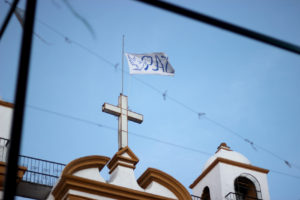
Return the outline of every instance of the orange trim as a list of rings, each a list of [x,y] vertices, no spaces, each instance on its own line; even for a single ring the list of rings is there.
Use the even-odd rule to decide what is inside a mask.
[[[115,169],[116,168],[119,166],[122,166],[128,168],[132,168],[134,170],[136,167],[135,166],[123,163],[117,163],[113,166],[112,167],[109,172],[110,175]]]
[[[63,175],[58,183],[52,193],[55,199],[59,199],[60,200],[66,198],[62,198],[67,195],[69,190],[75,190],[91,194],[107,197],[115,199],[130,200],[170,200],[172,199],[153,194],[135,190],[115,185],[102,182],[94,181],[96,180],[91,180],[80,177],[69,175]]]
[[[5,176],[6,168],[6,163],[2,161],[0,161],[0,190],[3,190]],[[22,179],[24,174],[27,170],[27,168],[22,166],[19,166],[18,168],[17,179],[17,183]]]
[[[257,167],[252,165],[239,162],[230,160],[228,159],[218,157],[203,171],[200,175],[189,187],[192,189],[210,172],[214,167],[215,166],[220,162],[231,165],[239,167],[256,171],[263,173],[267,173],[270,171],[268,170],[263,168]]]
[[[14,107],[14,103],[13,105],[12,103],[1,100],[0,101],[0,105],[7,107],[12,108]]]
[[[64,169],[62,173],[63,175],[72,174],[80,170],[97,167],[98,167],[100,172],[102,169],[110,159],[110,158],[103,156],[99,156],[93,155],[95,156],[88,156],[76,159],[69,163]]]
[[[126,166],[124,167],[129,167],[135,169],[135,166],[139,161],[138,157],[133,153],[131,149],[127,146],[127,147],[120,149],[113,157],[109,162],[107,165],[107,166],[110,170],[109,173],[113,173],[111,172],[119,165]],[[127,153],[130,157],[130,158],[123,156],[124,153]],[[122,163],[118,161],[126,162],[124,163]],[[125,164],[125,163],[129,163],[130,164]],[[130,165],[131,164],[133,165]]]
[[[71,194],[67,194],[65,198],[65,199],[70,200],[96,200],[94,199],[85,197],[77,195]]]
[[[127,153],[131,158],[133,160],[137,162],[139,161],[138,157],[134,154],[132,150],[127,146],[128,147],[123,148],[117,152],[118,155],[122,155],[123,153]]]
[[[152,168],[148,168],[139,178],[138,180],[137,180],[140,186],[144,189],[146,189],[148,185],[152,183],[154,181],[162,185],[167,188],[173,193],[174,193],[176,197],[180,200],[186,200],[191,199],[191,197],[189,193],[185,187],[179,182],[171,176],[166,173],[156,169]]]
[[[222,142],[218,147],[216,152],[215,153],[219,152],[221,149],[228,151],[232,151],[229,146],[226,146],[228,145],[224,142]]]

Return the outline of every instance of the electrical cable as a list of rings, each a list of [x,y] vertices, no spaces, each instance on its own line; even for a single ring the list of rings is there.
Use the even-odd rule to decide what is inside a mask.
[[[55,115],[66,118],[82,122],[88,124],[93,125],[115,131],[117,132],[118,130],[119,129],[109,126],[89,120],[84,119],[70,115],[65,114],[47,109],[27,104],[27,107],[37,110]],[[128,131],[130,132],[127,133],[141,138],[143,138],[149,140],[155,141],[160,143],[165,144],[179,148],[192,151],[197,152],[202,154],[211,156],[212,154],[208,152],[203,151],[198,149],[196,149],[173,143],[158,139],[153,137],[145,136],[144,135]]]
[[[13,2],[11,7],[10,8],[9,12],[8,12],[2,25],[0,29],[0,41],[4,33],[11,18],[13,14],[13,13],[15,10],[19,1],[20,0],[14,0],[14,2]]]
[[[231,133],[241,139],[245,142],[251,145],[251,147],[255,150],[257,150],[257,148],[282,161],[288,166],[290,167],[292,166],[300,170],[300,167],[296,167],[296,165],[295,164],[288,161],[280,156],[265,148],[244,137],[235,131],[228,127],[210,118],[205,115],[203,118],[220,127],[227,131],[227,132]],[[42,24],[50,30],[52,31],[64,39],[66,42],[75,44],[76,45],[80,48],[94,56],[98,58],[102,61],[112,66],[116,69],[116,65],[118,65],[118,63],[116,64],[99,55],[99,54],[78,42],[69,38],[46,23],[40,20],[37,21]],[[139,82],[151,89],[162,95],[163,95],[164,99],[168,99],[172,101],[180,106],[193,113],[198,115],[199,117],[205,114],[206,113],[198,112],[196,109],[192,108],[184,103],[171,96],[167,95],[164,91],[162,91],[150,84],[146,82],[141,79],[134,76],[130,76],[127,72],[126,74],[128,76],[129,76]],[[122,69],[118,69],[119,72]],[[124,71],[128,72],[128,69]]]
[[[118,129],[113,127],[101,124],[93,121],[80,118],[54,111],[27,104],[27,107],[44,112],[59,116],[65,118],[75,120],[84,123],[92,125],[95,125],[99,127],[118,132]],[[168,142],[166,141],[155,138],[132,132],[128,132],[128,134],[134,135],[134,136],[160,143],[164,144],[178,148],[184,149],[190,151],[196,152],[205,155],[212,156],[212,154],[201,150],[192,148],[177,144]],[[298,176],[282,172],[276,170],[270,169],[270,172],[276,173],[282,175],[292,177],[298,179],[300,179],[300,176]]]

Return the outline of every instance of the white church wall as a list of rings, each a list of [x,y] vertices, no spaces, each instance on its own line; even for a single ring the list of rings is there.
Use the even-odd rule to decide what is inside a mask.
[[[105,182],[104,178],[101,176],[98,168],[88,168],[90,169],[86,169],[78,171],[73,174],[75,176],[77,176],[85,178],[92,180],[98,181],[101,182]]]
[[[62,199],[65,199],[66,196],[71,194],[72,195],[80,196],[93,199],[106,200],[115,200],[117,199],[102,196],[89,193],[83,192],[76,190],[71,190],[73,189],[69,190],[68,191]],[[47,198],[47,200],[55,200],[55,199],[51,192],[50,194]]]
[[[256,171],[227,164],[223,163],[219,163],[220,168],[221,188],[221,196],[224,197],[230,192],[234,192],[234,182],[237,177],[244,173],[250,174],[256,178],[260,185],[262,194],[262,199],[266,200],[270,199],[268,187],[267,176],[265,173],[263,173]]]
[[[0,137],[2,138],[9,139],[10,137],[10,132],[12,117],[13,113],[13,109],[9,107],[7,107],[0,105]],[[6,160],[8,148],[7,147],[7,141],[1,139],[0,142],[0,161],[4,161],[5,162]]]
[[[12,118],[13,113],[13,109],[8,107],[2,106],[0,104],[0,137],[4,138],[9,139],[10,135],[10,130]]]
[[[52,191],[46,199],[47,200],[54,200],[55,199],[53,195],[52,196]]]
[[[163,197],[168,197],[173,199],[177,199],[177,198],[173,192],[172,192],[164,186],[163,186],[155,181],[154,181],[145,189],[145,193],[146,192],[158,195],[165,196]]]
[[[200,196],[201,196],[203,191],[206,186],[209,188],[210,192],[210,196],[212,200],[223,200],[222,193],[220,185],[221,184],[220,175],[221,177],[220,171],[220,167],[218,163],[217,165],[201,180],[193,189],[193,195]]]
[[[115,200],[117,199],[102,196],[93,194],[80,191],[76,190],[71,190],[73,189],[69,190],[68,194],[70,194],[80,196],[87,198],[95,199],[104,200]]]
[[[127,158],[131,158],[131,156],[127,153],[126,152],[122,154],[122,156]]]
[[[108,182],[111,184],[112,184],[124,187],[129,188],[136,190],[143,191],[143,190],[138,184],[135,177],[133,169],[131,168],[124,167],[119,165],[119,167],[118,165],[111,174],[110,179]]]
[[[263,184],[261,184],[262,197],[264,200],[268,200],[270,199],[270,195],[268,185],[267,174],[260,175],[262,176],[263,183],[262,181]]]

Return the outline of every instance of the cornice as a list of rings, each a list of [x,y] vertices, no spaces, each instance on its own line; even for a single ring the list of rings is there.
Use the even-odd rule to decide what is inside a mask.
[[[6,169],[6,163],[2,161],[0,161],[0,190],[3,190],[4,182],[5,175]],[[23,166],[18,166],[17,179],[16,178],[17,183],[23,178],[24,174],[27,170],[27,168]]]
[[[179,182],[174,178],[168,174],[157,169],[152,168],[148,168],[137,180],[140,186],[144,189],[146,189],[149,184],[150,184],[154,181],[162,185],[167,188],[172,192],[174,193],[176,197],[180,200],[186,200],[191,199],[191,197],[189,193],[185,187]]]
[[[126,200],[170,200],[172,199],[161,196],[152,194],[123,187],[111,184],[83,178],[75,176],[69,175],[63,175],[58,183],[52,193],[55,199],[61,200],[71,189],[87,193],[106,197],[115,199]]]
[[[139,161],[138,157],[133,153],[131,149],[127,146],[127,147],[120,149],[113,157],[109,162],[107,165],[107,166],[110,170],[109,173],[111,174],[117,166],[122,165],[120,166],[128,167],[134,169],[135,169],[135,166]],[[126,152],[130,157],[130,158],[123,156]]]
[[[12,108],[14,107],[14,103],[13,105],[12,103],[1,100],[0,101],[0,105],[7,107]]]
[[[263,173],[267,173],[270,171],[268,170],[263,168],[257,167],[252,165],[239,162],[219,157],[218,157],[203,171],[200,175],[189,187],[192,189],[210,172],[214,167],[215,166],[220,162],[231,165],[243,168],[252,170]]]
[[[89,168],[93,168],[97,167],[100,172],[102,169],[107,163],[110,159],[109,157],[101,156],[93,155],[95,156],[88,156],[76,159],[69,163],[64,169],[62,173],[64,175],[73,174],[78,171],[81,170]]]

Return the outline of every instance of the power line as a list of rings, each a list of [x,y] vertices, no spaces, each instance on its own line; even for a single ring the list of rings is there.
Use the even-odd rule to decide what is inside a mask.
[[[298,179],[300,179],[300,176],[297,176],[282,172],[276,170],[270,169],[270,172],[282,175],[287,176]]]
[[[263,151],[284,162],[288,167],[292,167],[296,168],[300,170],[300,167],[298,167],[294,164],[281,157],[267,149],[263,147],[244,137],[240,134],[228,127],[206,116],[206,114],[202,112],[198,112],[197,110],[190,107],[184,103],[170,96],[156,88],[150,84],[137,78],[133,76],[133,78],[150,88],[162,95],[165,101],[167,98],[184,108],[189,111],[195,114],[198,114],[199,118],[202,116],[207,120],[214,124],[233,134],[237,137],[241,139],[245,142],[251,145],[251,146],[255,151],[258,148]]]
[[[150,140],[164,144],[172,146],[183,149],[199,153],[206,155],[212,156],[211,155],[213,154],[204,151],[185,146],[172,143],[165,141],[155,138],[143,135],[137,134],[138,133],[128,132],[129,134],[133,135],[146,139]]]
[[[2,25],[0,31],[0,41],[2,37],[2,35],[3,35],[10,20],[13,14],[13,13],[15,10],[19,1],[20,0],[14,0],[14,2],[13,2],[11,7],[10,8],[9,12],[8,12]]]
[[[289,167],[294,167],[300,170],[300,167],[297,167],[295,164],[288,161],[280,156],[265,148],[244,137],[240,134],[228,127],[221,123],[206,116],[204,112],[199,112],[195,109],[180,101],[173,97],[168,95],[163,91],[162,91],[150,84],[137,77],[133,76],[130,76],[132,78],[146,86],[151,89],[155,91],[163,96],[164,100],[168,99],[172,101],[178,105],[193,113],[193,114],[197,114],[199,118],[203,115],[203,118],[220,127],[239,138],[250,145],[255,151],[258,148],[263,151],[282,161]],[[119,63],[115,64],[114,63],[108,60],[94,51],[93,51],[87,47],[76,41],[71,39],[55,29],[46,23],[40,20],[37,21],[42,24],[49,29],[61,37],[68,43],[72,43],[76,45],[90,54],[97,57],[98,58],[102,61],[114,67],[115,69],[118,64]],[[130,74],[126,73],[127,77],[128,76]],[[121,71],[121,68],[117,70]],[[128,72],[129,71],[127,69],[126,72]]]
[[[102,124],[92,121],[69,115],[61,113],[54,111],[52,111],[48,109],[41,108],[36,106],[30,105],[27,104],[27,107],[37,110],[53,114],[58,116],[67,118],[83,122],[89,124],[98,126],[102,126]]]
[[[31,105],[27,105],[27,107],[37,110],[55,115],[66,118],[82,122],[83,123],[89,124],[91,125],[95,125],[99,127],[111,130],[118,131],[118,129],[110,126],[104,125],[100,123],[89,120],[84,119],[70,115],[65,114],[47,109]],[[211,153],[189,147],[169,142],[152,137],[132,132],[128,132],[129,134],[145,139],[150,140],[171,146],[187,150],[192,151],[206,155],[212,156],[210,155],[213,155]]]
[[[58,31],[54,28],[49,25],[41,20],[38,19],[37,21],[41,24],[43,25],[50,30],[58,35],[65,40],[65,42],[69,43],[70,44],[74,44],[81,48],[82,49],[95,56],[101,60],[102,61],[106,63],[115,67],[118,63],[114,63],[101,56],[95,52],[91,50],[82,44],[72,39],[71,39],[60,32]]]
[[[41,108],[36,106],[30,105],[27,104],[27,107],[44,112],[59,116],[65,118],[75,120],[84,123],[92,125],[95,125],[101,128],[104,128],[109,130],[118,131],[118,129],[113,127],[109,126],[96,122],[89,120],[84,119],[77,117],[75,117],[71,115],[65,114],[47,109]],[[177,144],[169,142],[152,137],[147,136],[140,134],[132,132],[127,132],[130,134],[144,139],[149,140],[160,143],[164,144],[178,148],[184,149],[190,151],[196,152],[201,154],[211,156],[212,154],[208,152]],[[270,169],[270,172],[276,173],[281,175],[288,176],[293,178],[300,179],[300,176],[297,176],[283,172],[278,171],[276,170]]]
[[[234,134],[236,136],[246,142],[250,144],[253,149],[256,150],[256,148],[258,148],[263,151],[284,162],[287,166],[291,168],[292,166],[297,169],[300,169],[300,168],[299,168],[285,159],[280,156],[279,156],[271,151],[259,145],[258,145],[252,141],[244,137],[235,131],[228,127],[216,121],[205,116],[205,118],[209,121],[226,130],[230,133]]]

